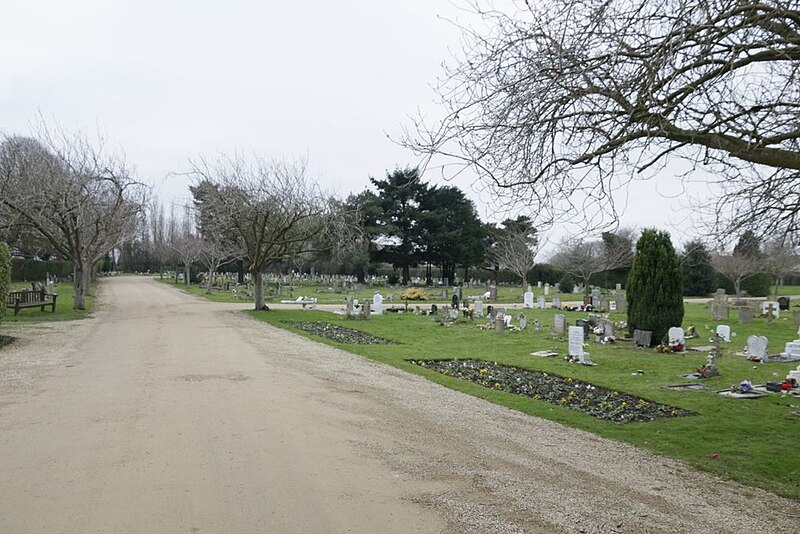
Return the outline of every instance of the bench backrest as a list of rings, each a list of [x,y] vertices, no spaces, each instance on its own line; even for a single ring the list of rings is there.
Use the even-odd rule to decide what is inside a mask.
[[[35,291],[31,290],[12,291],[8,293],[7,300],[7,305],[12,306],[14,305],[17,299],[19,299],[20,304],[24,304],[41,302],[45,302],[50,295],[46,293],[44,289]]]

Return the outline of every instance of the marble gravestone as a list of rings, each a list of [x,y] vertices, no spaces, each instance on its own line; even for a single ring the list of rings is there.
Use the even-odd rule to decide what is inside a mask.
[[[538,297],[538,305],[539,309],[545,309],[546,303],[545,298],[543,295]]]
[[[478,317],[482,317],[483,316],[484,306],[483,302],[479,297],[474,303],[474,315]]]
[[[633,337],[634,345],[638,347],[650,347],[651,340],[652,336],[652,331],[640,330],[635,329],[633,333]]]
[[[518,317],[519,326],[520,330],[524,330],[527,328],[528,322],[527,324],[527,319],[525,315],[521,313]]]
[[[767,356],[768,338],[765,336],[760,336],[752,335],[747,337],[747,352],[748,356],[757,358],[763,362],[766,362]]]
[[[523,296],[524,305],[524,308],[533,308],[534,302],[534,294],[530,291],[526,291]]]
[[[583,357],[584,329],[579,326],[569,326],[568,343],[568,355],[570,356]]]
[[[560,309],[561,307],[561,298],[557,295],[553,297],[551,305],[553,309]]]
[[[545,283],[544,288],[544,294],[545,296],[549,295],[550,288],[550,284],[549,283]]]
[[[668,339],[670,344],[676,344],[685,345],[685,334],[684,330],[680,327],[671,327],[668,331]]]
[[[373,313],[376,315],[382,315],[383,311],[382,307],[383,299],[382,295],[379,293],[375,293],[373,300]]]
[[[731,342],[731,330],[729,325],[718,325],[716,329],[716,334],[719,335],[722,340],[726,342]]]

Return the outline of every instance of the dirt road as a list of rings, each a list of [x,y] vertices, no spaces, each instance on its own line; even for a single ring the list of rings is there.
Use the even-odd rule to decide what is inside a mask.
[[[696,472],[679,463],[493,405],[398,371],[264,325],[235,312],[236,306],[208,303],[143,278],[125,277],[102,282],[96,316],[82,322],[3,326],[4,332],[23,339],[0,352],[0,533],[119,533],[534,532],[792,532],[800,526],[800,504]]]

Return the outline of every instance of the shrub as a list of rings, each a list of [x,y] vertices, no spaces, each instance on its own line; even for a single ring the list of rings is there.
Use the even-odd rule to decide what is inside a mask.
[[[401,300],[422,301],[427,300],[428,296],[426,292],[419,288],[415,287],[411,287],[400,291],[397,295]]]
[[[683,280],[679,259],[673,247],[668,233],[650,229],[646,229],[636,244],[636,251],[626,287],[626,295],[628,306],[628,327],[631,333],[636,329],[652,331],[651,344],[656,346],[664,339],[670,327],[681,325],[684,315],[683,292]]]

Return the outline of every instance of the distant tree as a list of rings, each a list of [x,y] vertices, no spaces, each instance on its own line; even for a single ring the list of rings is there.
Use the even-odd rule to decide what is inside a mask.
[[[712,265],[712,257],[706,246],[702,241],[696,240],[686,243],[681,260],[681,267],[683,275],[683,294],[689,296],[706,296],[713,292],[716,288],[716,274]]]
[[[375,222],[380,232],[386,238],[381,252],[377,254],[377,259],[385,261],[402,270],[402,284],[410,283],[410,268],[418,263],[420,250],[421,228],[419,224],[420,212],[420,203],[428,189],[426,184],[422,183],[418,168],[404,168],[388,173],[385,180],[370,178],[370,182],[376,187],[382,216]]]
[[[646,228],[636,244],[636,250],[626,287],[626,298],[628,306],[628,327],[631,334],[635,329],[652,331],[651,343],[655,345],[661,342],[667,334],[669,327],[681,326],[684,314],[683,285],[681,267],[668,233]]]
[[[10,288],[11,268],[11,254],[7,243],[0,241],[0,321],[1,323],[4,316],[7,303],[7,296]]]
[[[712,259],[712,264],[715,270],[732,282],[737,299],[742,298],[742,285],[744,281],[762,272],[764,262],[759,258],[739,253],[740,254],[715,254]]]
[[[783,285],[783,280],[786,275],[800,271],[800,255],[796,246],[789,245],[781,241],[773,241],[767,243],[765,247],[765,268],[767,273],[771,276],[774,286],[773,294],[777,297],[780,285]]]
[[[566,237],[559,245],[550,261],[553,266],[566,273],[571,274],[584,283],[584,297],[589,295],[591,279],[596,274],[630,265],[632,257],[632,251],[624,239],[616,240],[605,240],[590,241],[582,237]]]
[[[317,184],[307,176],[307,162],[303,160],[292,161],[224,155],[212,162],[201,160],[192,164],[192,172],[200,182],[205,180],[215,185],[216,190],[214,204],[223,227],[232,229],[247,260],[254,284],[255,310],[264,309],[263,275],[268,267],[314,250],[314,238],[330,225],[331,211],[329,199],[323,195]]]
[[[456,276],[456,268],[460,266],[465,268],[465,279],[468,274],[469,267],[483,263],[484,227],[473,204],[460,189],[450,186],[441,187],[435,186],[429,188],[421,195],[419,207],[419,259],[428,263],[427,282],[431,283],[430,265],[439,265],[441,269],[441,276],[452,284]]]
[[[501,223],[501,227],[497,229],[496,238],[488,253],[492,260],[501,269],[507,270],[520,277],[523,289],[528,285],[527,274],[535,266],[535,259],[541,245],[537,230],[532,220],[526,216],[519,216],[515,219],[507,219]]]

